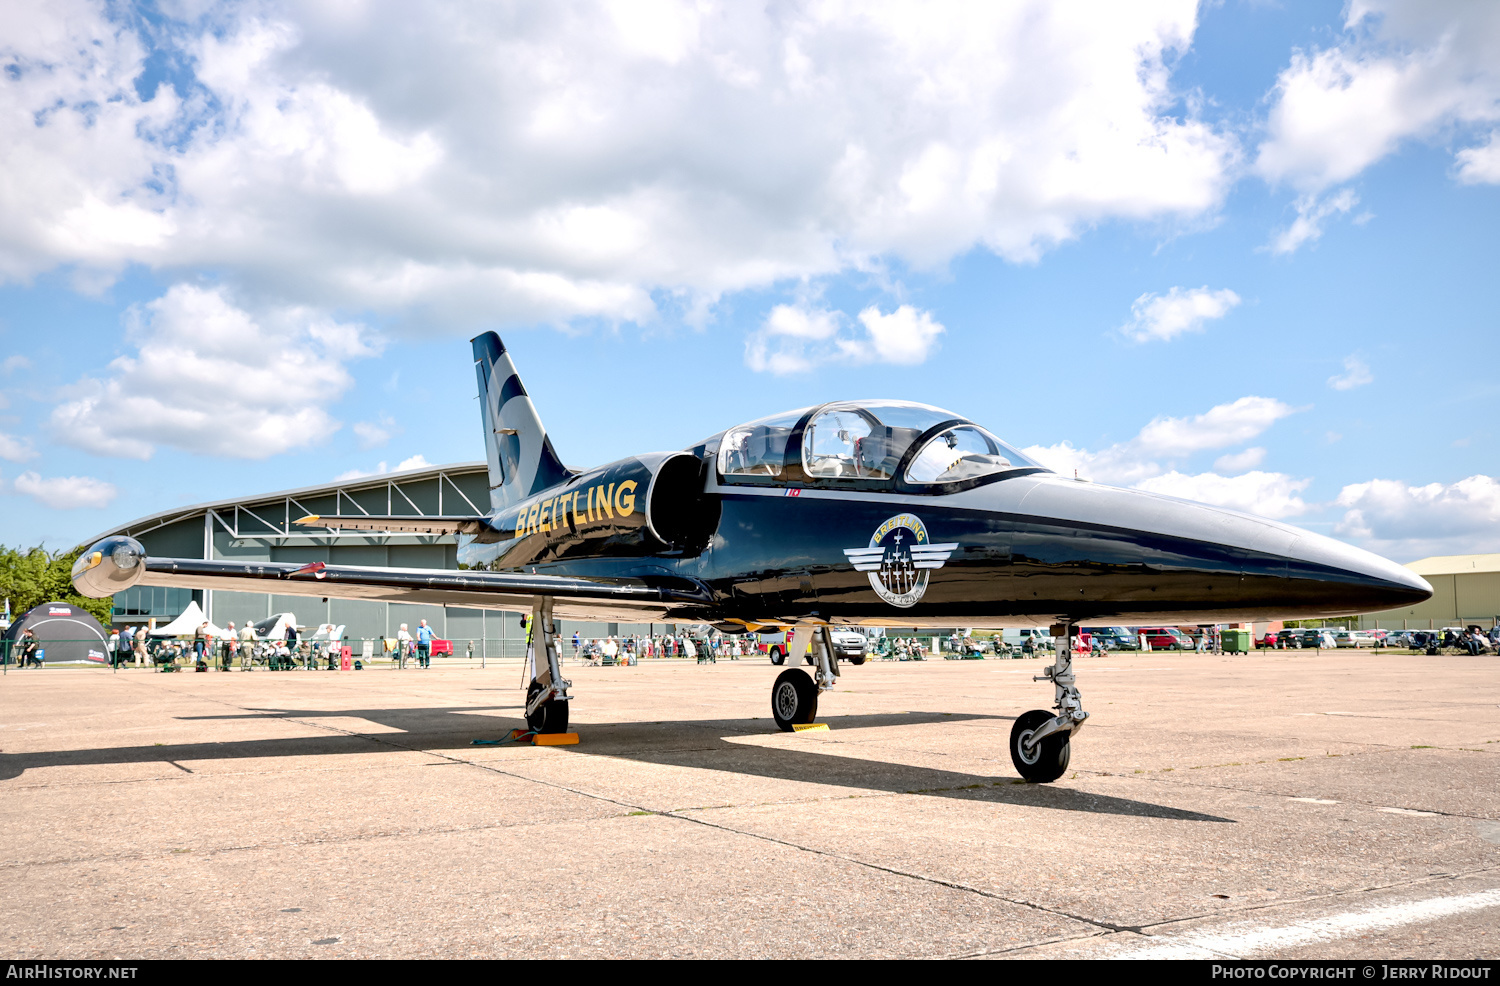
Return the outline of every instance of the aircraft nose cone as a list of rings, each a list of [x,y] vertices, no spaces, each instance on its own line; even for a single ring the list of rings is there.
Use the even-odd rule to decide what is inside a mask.
[[[1427,581],[1407,568],[1379,555],[1328,537],[1277,524],[1280,529],[1295,533],[1295,539],[1286,551],[1288,577],[1327,581],[1332,579],[1341,583],[1341,592],[1350,599],[1351,612],[1371,612],[1415,605],[1433,597],[1433,589]]]
[[[1039,476],[1029,486],[991,492],[989,497],[1018,496],[1012,503],[997,503],[998,508],[1073,525],[1093,543],[1112,543],[1114,555],[1123,559],[1134,555],[1153,578],[1151,607],[1180,616],[1195,614],[1236,614],[1234,619],[1335,617],[1410,607],[1432,597],[1432,587],[1417,574],[1377,554],[1280,522],[1227,509],[1148,492]],[[1239,576],[1231,588],[1223,578],[1232,571]],[[1120,612],[1136,612],[1122,603]]]

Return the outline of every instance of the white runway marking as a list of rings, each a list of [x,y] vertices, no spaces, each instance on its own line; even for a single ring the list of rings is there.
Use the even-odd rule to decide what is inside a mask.
[[[1331,942],[1357,934],[1425,922],[1500,905],[1500,889],[1393,905],[1294,923],[1283,927],[1261,928],[1234,933],[1194,933],[1172,938],[1170,942],[1120,950],[1109,957],[1132,959],[1200,959],[1221,957],[1248,958],[1263,953]]]

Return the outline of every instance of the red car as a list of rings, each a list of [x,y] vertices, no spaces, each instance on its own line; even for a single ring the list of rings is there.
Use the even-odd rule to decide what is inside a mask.
[[[1139,633],[1146,637],[1150,646],[1153,650],[1195,650],[1195,645],[1193,639],[1175,627],[1158,628],[1147,627],[1139,629]]]

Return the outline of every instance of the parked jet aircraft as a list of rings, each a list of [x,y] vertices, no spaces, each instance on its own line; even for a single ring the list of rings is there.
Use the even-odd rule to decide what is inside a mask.
[[[1055,663],[1040,677],[1055,684],[1055,710],[1025,712],[1014,725],[1009,749],[1020,775],[1037,782],[1057,779],[1068,765],[1071,738],[1087,720],[1074,675],[1072,638],[1077,624],[1207,623],[1336,616],[1414,604],[1433,594],[1426,581],[1384,558],[1281,523],[1179,499],[1059,477],[959,414],[900,400],[840,401],[778,414],[724,430],[682,451],[640,454],[583,472],[563,466],[500,338],[488,332],[473,340],[491,488],[491,510],[481,517],[309,516],[298,522],[310,529],[460,533],[459,571],[148,558],[139,542],[121,535],[104,539],[79,558],[72,575],[79,592],[99,598],[138,584],[441,604],[532,613],[533,634],[526,718],[538,731],[565,732],[571,695],[558,663],[555,619],[712,624],[731,634],[781,626],[793,629],[792,655],[814,643],[815,671],[783,670],[772,687],[773,716],[783,730],[813,721],[819,698],[840,674],[827,633],[837,625],[1047,627],[1060,639]]]

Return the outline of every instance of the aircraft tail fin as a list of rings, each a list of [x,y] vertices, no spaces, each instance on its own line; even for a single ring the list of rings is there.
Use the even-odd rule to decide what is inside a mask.
[[[486,332],[472,339],[485,439],[492,509],[501,509],[542,490],[565,481],[572,473],[560,461],[507,351],[496,333]]]

